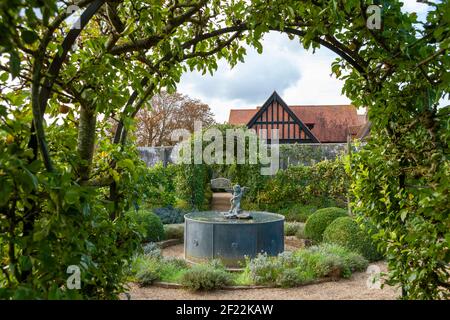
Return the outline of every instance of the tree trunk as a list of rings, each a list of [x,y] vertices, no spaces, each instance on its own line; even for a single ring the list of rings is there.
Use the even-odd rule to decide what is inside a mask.
[[[95,112],[89,108],[83,107],[81,107],[78,133],[78,137],[77,150],[80,157],[81,161],[78,168],[78,174],[82,180],[88,180],[90,172],[94,151],[96,123],[96,119]]]

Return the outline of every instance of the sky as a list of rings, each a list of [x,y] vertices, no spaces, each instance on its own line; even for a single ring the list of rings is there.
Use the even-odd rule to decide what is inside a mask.
[[[216,119],[220,123],[228,121],[230,109],[239,109],[254,108],[263,104],[275,89],[288,105],[309,104],[313,105],[328,104],[350,104],[349,99],[341,94],[343,82],[331,76],[331,64],[338,55],[325,48],[316,50],[315,54],[302,48],[298,39],[290,40],[287,35],[276,32],[271,32],[265,36],[263,43],[263,54],[258,54],[253,48],[248,48],[244,63],[239,63],[232,70],[226,62],[220,60],[218,69],[213,76],[202,74],[198,72],[188,72],[183,75],[178,86],[178,91],[191,97],[196,98],[209,105]],[[425,11],[428,6],[415,0],[404,0],[404,10],[410,12],[417,12],[420,20],[425,20]]]

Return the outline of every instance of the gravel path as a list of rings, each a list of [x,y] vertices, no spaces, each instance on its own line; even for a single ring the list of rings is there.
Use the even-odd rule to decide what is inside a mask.
[[[184,258],[184,245],[182,244],[177,244],[179,245],[170,246],[166,248],[165,247],[162,251],[163,256],[170,257]],[[290,237],[285,237],[285,250],[288,251],[293,251],[304,246],[303,240],[299,240],[294,236],[288,236]]]
[[[296,288],[280,289],[282,288],[259,289],[237,290],[220,290],[209,292],[194,293],[183,289],[169,289],[151,286],[143,288],[138,287],[136,284],[130,284],[130,297],[134,300],[202,300],[206,299],[217,300],[393,300],[400,296],[400,291],[387,286],[382,289],[370,289],[367,285],[368,274],[364,273],[356,273],[349,279],[310,285]],[[382,270],[386,270],[385,263],[376,263]]]
[[[142,288],[133,283],[129,284],[130,288],[129,293],[132,300],[198,300],[202,299],[221,300],[290,300],[388,300],[395,299],[400,296],[400,290],[392,287],[386,286],[382,289],[368,287],[369,274],[363,272],[353,274],[350,279],[343,279],[336,281],[285,289],[280,288],[260,289],[234,290],[220,290],[209,292],[194,293],[183,289],[169,289],[152,286]],[[163,255],[168,256],[183,257],[183,244],[169,247],[163,250]],[[286,239],[286,250],[292,250],[301,245],[301,243],[295,243],[296,238],[289,239]],[[385,262],[379,262],[371,265],[371,268],[384,272],[387,271]]]

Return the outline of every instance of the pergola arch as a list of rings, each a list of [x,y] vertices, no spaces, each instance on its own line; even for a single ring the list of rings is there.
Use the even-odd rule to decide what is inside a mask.
[[[63,52],[55,55],[47,72],[47,76],[39,92],[39,99],[37,105],[33,105],[33,110],[35,114],[35,120],[32,125],[32,131],[36,128],[36,133],[31,136],[30,144],[37,153],[37,146],[39,145],[43,154],[45,164],[48,170],[52,170],[51,161],[46,146],[44,133],[42,127],[42,119],[50,94],[52,88],[67,55],[85,27],[103,5],[105,4],[109,5],[106,0],[94,0],[85,9],[76,23],[80,28],[72,28],[63,40],[62,44]],[[359,61],[350,55],[352,54],[336,41],[327,40],[325,35],[315,37],[312,41],[327,48],[338,55],[347,62],[362,76],[366,78],[366,69]],[[247,23],[241,23],[233,26],[215,30],[196,39],[186,42],[184,46],[189,47],[199,42],[203,41],[226,34],[234,34],[227,45],[236,39],[241,33],[252,29]],[[133,111],[129,116],[134,117],[148,97],[147,94],[136,102],[139,96],[138,90],[134,90],[125,105],[125,109],[131,108]],[[113,139],[113,143],[125,142],[126,137],[126,131],[124,130],[123,119],[120,119]],[[291,27],[278,28],[272,27],[268,31],[276,31],[290,35],[301,37],[305,36],[305,32]],[[153,85],[146,76],[141,81],[142,87],[147,86],[144,92],[150,93],[152,89]],[[112,49],[112,53],[119,54],[126,51],[126,44]],[[209,52],[208,56],[216,52]],[[66,17],[71,14],[67,12]],[[145,42],[141,41],[143,47]]]
[[[357,183],[351,185],[355,212],[375,223],[382,231],[378,235],[390,256],[392,282],[404,285],[404,293],[413,298],[439,298],[448,293],[449,276],[443,253],[448,247],[447,217],[441,213],[447,208],[448,162],[447,151],[449,107],[438,109],[439,98],[449,94],[450,81],[447,76],[449,68],[448,51],[450,32],[446,18],[448,0],[439,2],[423,2],[430,8],[424,28],[416,27],[416,17],[401,12],[401,1],[386,2],[384,32],[367,30],[363,23],[365,19],[365,1],[290,1],[269,3],[276,9],[281,7],[280,16],[286,13],[283,6],[301,4],[296,8],[314,12],[304,20],[310,20],[310,26],[292,24],[281,27],[279,23],[271,23],[263,17],[257,23],[267,23],[261,32],[251,40],[257,42],[261,34],[269,30],[283,32],[301,37],[314,37],[303,41],[306,47],[311,40],[335,52],[353,69],[343,89],[355,104],[368,106],[370,119],[373,123],[371,139],[366,146],[353,156],[350,165],[352,177]],[[0,67],[13,76],[17,76],[17,61],[19,52],[32,62],[31,79],[24,75],[20,75],[26,84],[31,83],[31,99],[33,122],[29,145],[33,148],[34,159],[23,155],[30,164],[41,151],[45,169],[38,162],[40,172],[52,172],[53,168],[45,141],[43,117],[52,88],[59,76],[64,60],[55,55],[48,70],[43,71],[48,59],[47,50],[56,30],[70,13],[64,12],[56,16],[49,25],[44,19],[32,19],[28,24],[19,11],[24,8],[34,9],[37,5],[20,2],[20,8],[7,8],[17,15],[7,22],[7,35],[19,36],[14,40],[7,39],[8,48],[3,52],[16,54],[9,67]],[[162,37],[171,37],[173,30],[161,29],[148,39],[132,39],[126,44],[114,45],[120,37],[122,24],[114,18],[115,10],[111,7],[111,40],[107,45],[109,52],[120,54],[137,45],[139,51],[157,45]],[[220,45],[227,46],[245,30],[252,30],[256,26],[237,22],[233,26],[213,31],[185,41],[187,46],[228,33],[233,35]],[[81,0],[76,3],[87,10],[82,13],[84,27],[104,4],[114,7],[121,0]],[[30,235],[33,229],[34,220],[40,217],[41,209],[36,204],[38,185],[33,187],[32,208],[24,208],[24,234]],[[129,96],[124,118],[134,115],[147,97],[136,91]],[[83,28],[73,31],[64,41],[63,56],[67,56],[70,49],[81,32]],[[20,39],[22,29],[36,35],[39,45],[34,46],[30,39]],[[71,180],[63,185],[85,186],[75,169]],[[126,133],[122,128],[116,132],[115,144],[125,141]],[[89,186],[115,188],[109,174],[103,183]],[[324,29],[338,27],[341,34],[335,38]],[[140,84],[146,87],[145,93],[152,94],[152,84],[143,79]],[[11,225],[17,221],[14,215],[16,200],[11,200]],[[196,52],[179,57],[169,54],[170,59],[193,58]],[[43,37],[31,31],[33,23],[37,23]],[[121,199],[110,197],[116,213]],[[194,1],[194,12],[208,1]],[[216,48],[201,53],[197,56],[214,55]],[[267,9],[263,0],[255,10]],[[412,230],[415,237],[400,236]],[[424,267],[422,261],[428,261],[434,268]],[[20,191],[21,196],[31,199],[27,193]],[[10,32],[17,21],[19,25],[14,32]],[[23,280],[27,273],[23,273],[16,279]],[[20,243],[10,241],[11,248]],[[303,19],[293,13],[290,17]]]

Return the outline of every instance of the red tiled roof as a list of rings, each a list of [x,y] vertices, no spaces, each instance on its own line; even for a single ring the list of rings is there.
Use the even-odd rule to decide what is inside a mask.
[[[359,130],[366,122],[364,115],[358,115],[355,107],[351,105],[295,105],[289,107],[303,123],[314,124],[312,132],[320,142],[346,142],[348,133],[355,137]],[[256,113],[258,108],[253,109],[233,109],[230,111],[229,124],[247,124]]]
[[[231,124],[237,125],[242,124],[247,124],[254,115],[258,109],[231,109],[230,112],[229,119],[228,123]]]

